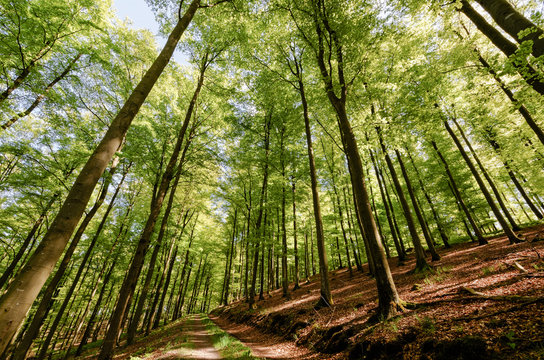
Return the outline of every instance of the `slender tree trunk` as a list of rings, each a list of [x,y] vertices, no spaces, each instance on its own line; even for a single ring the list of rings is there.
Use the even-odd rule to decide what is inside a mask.
[[[377,225],[378,233],[379,234],[381,239],[382,239],[382,244],[384,248],[386,255],[387,258],[391,258],[390,253],[388,245],[383,233],[381,225],[376,207],[373,191],[371,184],[369,182],[369,186],[368,186],[370,194],[371,204],[371,208],[373,212],[374,215],[375,213],[375,221]],[[367,173],[368,178],[370,178],[370,176],[368,172]]]
[[[501,195],[498,190],[494,182],[481,162],[468,139],[465,134],[463,130],[454,118],[453,121],[461,136],[469,149],[480,170],[486,179],[491,188],[500,207],[503,213],[506,217],[511,226],[513,231],[518,231],[521,230],[513,218],[510,212],[506,207]]]
[[[27,250],[28,247],[47,215],[50,209],[60,194],[56,192],[52,197],[46,205],[37,220],[35,221],[33,226],[9,265],[6,268],[0,278],[0,289],[2,289],[9,279],[14,275],[14,271],[17,265]]]
[[[195,128],[193,127],[187,140],[182,152],[181,157],[176,167],[174,181],[172,185],[164,214],[161,223],[155,246],[150,260],[146,277],[141,291],[141,295],[136,308],[134,316],[128,328],[127,340],[127,344],[131,345],[134,341],[149,289],[156,262],[158,253],[162,245],[162,241],[164,237],[168,221],[174,202],[176,192],[179,182],[186,154],[190,146]],[[183,136],[190,120],[190,114],[188,113],[179,136]],[[155,206],[160,206],[163,204],[153,204],[151,212],[149,216],[157,216]],[[200,75],[199,85],[203,78],[203,71]],[[172,176],[165,171],[164,176]],[[196,103],[196,96],[192,98]],[[184,226],[188,223],[184,220]],[[146,333],[149,334],[149,326]],[[185,218],[187,219],[188,211]],[[196,91],[199,91],[198,86]],[[178,142],[181,140],[178,137]],[[174,157],[176,154],[172,154]],[[160,212],[160,208],[157,210]]]
[[[284,143],[285,129],[284,125],[280,131],[281,136],[280,143],[281,155],[280,155],[282,182],[282,195],[281,204],[282,212],[281,216],[282,238],[282,252],[281,256],[282,270],[282,293],[283,297],[289,298],[288,279],[288,271],[287,254],[288,250],[287,245],[286,217],[286,193],[285,184],[286,180],[285,171]]]
[[[462,5],[460,9],[476,26],[486,37],[508,57],[514,55],[518,49],[516,45],[506,38],[500,32],[487,22],[485,18],[478,13],[470,4],[467,0],[461,0]],[[518,61],[513,61],[512,65],[516,67],[517,71],[532,88],[540,94],[544,96],[544,82],[540,80],[539,72],[525,61],[521,63]]]
[[[422,229],[429,250],[432,256],[432,261],[436,261],[440,260],[440,257],[436,251],[434,247],[433,241],[431,237],[425,224],[425,220],[424,219],[416,197],[403,161],[401,155],[399,151],[395,149],[395,151],[406,185],[413,207],[414,211]]]
[[[449,244],[449,240],[439,218],[438,214],[430,197],[430,196],[426,190],[420,173],[416,166],[412,156],[408,150],[406,149],[408,156],[416,174],[421,189],[431,210],[434,219],[438,229],[445,248],[451,248],[451,245]]]
[[[405,262],[406,255],[400,245],[399,238],[398,240],[396,229],[393,223],[393,218],[391,212],[392,211],[385,195],[384,188],[384,184],[382,178],[381,169],[379,169],[375,158],[372,150],[369,151],[371,161],[372,161],[378,182],[380,192],[386,213],[386,216],[397,254],[399,263]]]
[[[259,300],[264,300],[264,270],[265,266],[264,259],[266,240],[265,242],[266,236],[267,222],[267,216],[268,212],[265,208],[264,219],[262,229],[262,233],[261,248],[260,253],[261,257],[260,276],[260,281]]]
[[[105,225],[110,213],[113,208],[115,200],[123,184],[129,169],[129,167],[127,167],[114,193],[98,227],[87,249],[76,274],[69,289],[68,290],[62,303],[52,324],[48,335],[43,342],[41,351],[38,355],[38,359],[44,359],[48,348],[48,347],[57,328],[67,307],[78,284],[84,269],[87,265],[87,263],[91,257],[94,248]],[[105,191],[107,192],[107,187]]]
[[[193,227],[190,234],[189,241],[185,255],[184,262],[181,273],[181,277],[178,295],[176,300],[176,304],[173,312],[172,321],[176,320],[181,316],[180,312],[182,304],[183,289],[185,285],[186,281],[185,280],[185,276],[190,259],[190,252],[193,239],[194,231],[194,227]],[[196,221],[195,224],[196,227]],[[188,278],[187,281],[188,283]]]
[[[452,138],[462,156],[470,170],[473,176],[476,180],[483,194],[487,201],[495,216],[499,222],[505,234],[508,238],[511,244],[515,243],[519,243],[521,241],[508,225],[508,224],[500,212],[495,203],[491,195],[485,186],[485,185],[479,174],[461,144],[459,140],[451,128],[447,120],[445,120],[444,124],[449,134]]]
[[[542,219],[543,215],[542,213],[530,198],[513,171],[508,160],[502,160],[510,178],[518,191],[523,198],[526,203],[534,214],[538,219]],[[487,140],[500,158],[501,156],[501,148],[499,144],[495,140],[492,134],[489,132]]]
[[[75,64],[80,58],[83,55],[79,52],[71,61],[64,71],[48,84],[42,93],[36,97],[34,101],[26,110],[19,113],[14,116],[8,121],[1,125],[1,129],[4,130],[13,125],[17,121],[24,117],[28,116],[46,97],[47,93],[60,81],[69,73]]]
[[[513,93],[504,82],[496,72],[490,65],[482,56],[480,52],[476,49],[477,56],[480,62],[487,70],[493,77],[498,84],[501,89],[509,99],[515,107],[531,129],[536,135],[542,144],[544,145],[544,133],[540,126],[536,122],[525,105],[519,102],[515,97]]]
[[[355,243],[354,244],[352,233],[354,233],[354,228],[353,230],[350,217],[350,213],[346,194],[346,187],[342,187],[344,204],[346,211],[346,217],[348,225],[348,230],[349,238],[352,249],[353,254],[356,264],[357,270],[362,272],[363,271],[362,266]],[[385,245],[386,252],[388,253],[387,247]]]
[[[489,14],[499,26],[520,44],[526,41],[533,41],[532,53],[536,58],[544,54],[544,31],[520,13],[506,0],[476,0]],[[523,37],[519,37],[519,32],[528,30],[532,30],[531,32]]]
[[[236,229],[237,223],[237,214],[238,212],[236,208],[235,209],[233,224],[233,228],[232,239],[230,247],[230,261],[228,258],[227,261],[228,265],[226,266],[225,275],[225,289],[223,297],[221,300],[222,304],[226,306],[228,305],[230,278],[232,264],[234,257],[233,252],[234,254],[235,246]]]
[[[440,159],[444,166],[446,173],[448,177],[450,186],[453,193],[458,203],[472,227],[478,241],[479,245],[485,245],[488,243],[483,236],[481,231],[474,218],[470,212],[462,197],[456,182],[452,174],[448,164],[440,151],[437,146],[436,142],[432,141],[431,143],[436,153]],[[471,235],[470,230],[468,235]]]
[[[87,322],[87,325],[84,331],[82,338],[78,347],[76,351],[75,356],[80,356],[83,350],[83,348],[87,343],[88,339],[91,334],[92,329],[95,323],[95,320],[101,308],[103,298],[112,273],[115,265],[115,263],[112,263],[105,275],[101,289],[96,303],[94,307],[90,317]]]
[[[110,183],[118,165],[119,159],[115,158],[110,170],[109,176],[105,181],[96,202],[86,215],[75,234],[59,265],[55,274],[50,281],[43,294],[40,302],[29,326],[21,341],[13,353],[13,360],[23,360],[28,352],[33,341],[38,335],[41,326],[50,309],[50,305],[56,290],[67,269],[76,248],[88,225],[105,200]],[[36,252],[40,251],[40,245],[36,250]]]
[[[429,268],[429,266],[425,258],[425,252],[422,245],[412,216],[411,211],[398,178],[397,174],[391,159],[386,150],[379,128],[376,128],[380,142],[381,147],[394,185],[405,217],[415,250],[416,258],[416,271],[420,271]]]
[[[295,181],[293,175],[292,182],[292,195],[293,197],[292,201],[293,215],[293,226],[294,234],[293,232],[294,242],[294,256],[295,260],[294,279],[295,283],[294,284],[293,291],[300,288],[299,279],[299,258],[297,238],[297,234],[296,211],[296,188]]]
[[[208,57],[206,53],[201,66],[199,80],[188,108],[172,154],[162,177],[160,186],[151,211],[137,246],[134,257],[119,293],[119,296],[115,311],[111,319],[107,334],[102,345],[98,360],[110,360],[113,355],[113,349],[120,330],[122,319],[126,311],[130,306],[130,300],[134,291],[145,259],[145,255],[151,240],[151,236],[154,230],[156,221],[159,215],[167,191],[171,181],[185,135],[187,129],[199,94],[204,80],[204,73],[207,66]]]
[[[169,266],[168,270],[166,274],[166,279],[164,282],[164,286],[157,309],[155,315],[155,307],[152,308],[152,315],[149,321],[150,325],[153,321],[153,329],[159,328],[160,321],[164,307],[164,303],[170,282],[171,277],[173,268],[175,263],[176,257],[178,250],[178,246],[176,245],[173,253],[170,257],[169,262]],[[149,334],[149,326],[148,328],[145,334]]]
[[[38,248],[0,300],[0,354],[4,351],[22,322],[35,299],[52,271],[65,248],[71,235],[80,219],[99,179],[120,145],[132,121],[170,59],[181,36],[191,21],[200,4],[200,0],[193,0],[186,12],[174,28],[160,54],[143,77],[113,121],[105,135],[81,171],[51,226],[45,235]],[[99,359],[104,360],[111,358],[111,352],[106,352]]]
[[[249,292],[248,302],[251,309],[253,308],[255,300],[255,292],[259,254],[259,243],[261,232],[262,221],[264,209],[264,204],[267,190],[268,180],[268,174],[269,166],[268,161],[270,149],[270,132],[272,113],[270,113],[265,121],[264,149],[265,153],[265,161],[263,173],[263,181],[260,194],[259,210],[255,226],[254,256],[253,261],[253,269],[251,285]]]

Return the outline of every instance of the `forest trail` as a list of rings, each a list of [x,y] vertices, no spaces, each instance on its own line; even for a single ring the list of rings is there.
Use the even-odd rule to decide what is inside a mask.
[[[288,360],[295,359],[311,359],[317,355],[305,348],[296,346],[293,342],[276,335],[265,333],[254,327],[245,324],[241,324],[230,322],[220,317],[210,314],[209,318],[224,331],[241,341],[246,347],[250,349],[253,356],[264,359]]]
[[[154,331],[151,335],[138,339],[134,344],[124,347],[118,348],[114,357],[115,360],[137,359],[154,360],[169,360],[180,359],[207,360],[224,359],[213,345],[212,337],[202,319],[201,315],[197,314],[193,314],[186,317],[180,321]],[[95,359],[97,354],[93,353],[83,357],[85,359]]]
[[[187,318],[185,330],[184,331],[187,336],[188,342],[194,345],[194,348],[188,350],[188,353],[182,355],[182,359],[190,359],[207,360],[222,359],[222,358],[218,351],[213,346],[210,334],[208,333],[200,315],[192,315]],[[171,357],[166,354],[158,358],[162,359],[171,359]]]

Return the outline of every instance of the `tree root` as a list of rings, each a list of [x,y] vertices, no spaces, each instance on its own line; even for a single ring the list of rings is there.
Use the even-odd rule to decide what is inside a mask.
[[[544,297],[536,297],[529,301],[524,302],[513,306],[506,309],[499,310],[488,314],[478,315],[480,316],[467,317],[463,317],[452,319],[452,321],[463,321],[478,320],[489,317],[517,310],[529,305],[540,302],[544,302]]]
[[[467,293],[476,297],[487,300],[506,301],[518,302],[522,302],[537,301],[544,300],[544,297],[536,297],[516,295],[487,295],[468,287],[460,287],[459,292],[463,293]]]

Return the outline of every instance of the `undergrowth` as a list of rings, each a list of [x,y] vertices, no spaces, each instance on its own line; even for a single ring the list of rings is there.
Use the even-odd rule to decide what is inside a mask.
[[[213,345],[219,352],[224,359],[229,360],[256,360],[260,359],[251,354],[251,350],[244,345],[237,339],[233,337],[213,323],[206,315],[202,315],[202,319],[206,327],[207,332],[211,335]]]

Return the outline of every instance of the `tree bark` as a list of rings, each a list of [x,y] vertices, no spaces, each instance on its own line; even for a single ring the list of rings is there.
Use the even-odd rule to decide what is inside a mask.
[[[520,114],[524,119],[533,132],[535,133],[541,143],[544,145],[544,133],[540,126],[536,122],[524,104],[520,103],[515,97],[513,93],[486,60],[482,56],[480,52],[476,48],[475,50],[478,56],[479,61],[487,70],[493,77],[501,89],[517,109]]]
[[[294,234],[293,232],[294,242],[294,256],[295,260],[294,279],[294,284],[293,291],[300,288],[299,279],[299,259],[297,239],[297,234],[296,211],[296,191],[295,186],[296,188],[294,177],[292,179],[292,192],[293,200],[292,198],[293,218],[293,226]]]
[[[14,116],[8,121],[1,125],[1,129],[4,130],[12,126],[16,122],[22,118],[28,116],[45,98],[48,92],[60,81],[70,72],[74,65],[80,58],[83,55],[79,52],[72,60],[62,73],[60,74],[48,84],[42,93],[36,97],[34,101],[26,110],[19,113]]]
[[[463,211],[471,226],[477,238],[479,245],[485,245],[488,243],[483,236],[481,231],[474,218],[470,212],[462,197],[456,182],[452,174],[448,164],[440,151],[437,146],[436,142],[432,141],[431,143],[436,153],[445,167],[445,170],[449,180],[449,183],[458,203]],[[471,235],[470,231],[468,235]]]
[[[399,238],[398,240],[396,229],[394,225],[390,207],[390,205],[387,200],[384,190],[384,186],[385,184],[382,178],[381,168],[379,169],[375,158],[372,150],[369,151],[371,160],[373,164],[376,175],[378,182],[381,197],[384,205],[389,226],[390,230],[398,257],[399,264],[405,261],[406,255],[400,245]]]
[[[128,173],[130,167],[127,167],[114,193],[98,227],[91,241],[79,266],[79,268],[74,278],[70,287],[67,292],[63,301],[52,324],[48,334],[41,346],[42,346],[41,350],[37,357],[41,360],[45,358],[47,350],[55,332],[68,305],[83,273],[83,271],[91,257],[92,253],[112,209],[117,196]],[[105,192],[107,192],[107,188],[105,188]]]
[[[259,256],[259,239],[264,209],[264,204],[267,190],[268,180],[269,161],[268,161],[270,149],[270,132],[272,113],[270,112],[265,120],[264,148],[265,156],[265,161],[263,173],[263,180],[260,195],[259,210],[255,226],[254,256],[253,259],[253,269],[251,285],[249,291],[248,302],[251,309],[255,302],[257,271]],[[249,234],[249,221],[248,223],[248,236]]]
[[[230,256],[227,260],[227,263],[225,271],[225,287],[223,296],[221,302],[224,306],[228,306],[229,289],[230,281],[230,277],[232,266],[234,256],[233,255],[235,247],[236,228],[237,222],[237,216],[238,212],[237,208],[235,208],[233,224],[233,230],[231,243],[230,248]]]
[[[204,73],[207,66],[208,56],[206,53],[202,62],[198,83],[186,113],[183,124],[178,134],[177,140],[172,154],[163,174],[160,186],[149,216],[138,243],[133,259],[126,277],[120,290],[116,308],[110,320],[110,325],[99,354],[98,360],[110,360],[113,355],[113,349],[122,324],[122,319],[125,313],[126,309],[130,307],[130,302],[133,294],[145,259],[145,255],[149,245],[153,231],[169,186],[172,179],[184,137],[193,113],[194,108],[204,80]],[[199,0],[194,0],[197,4]]]
[[[52,197],[46,205],[37,220],[35,221],[33,226],[17,252],[12,260],[5,270],[0,278],[0,288],[1,290],[8,280],[14,275],[13,273],[19,262],[27,250],[28,247],[46,217],[48,212],[60,194],[56,192]]]
[[[282,251],[281,255],[282,277],[282,296],[288,298],[289,298],[288,277],[288,273],[287,254],[288,250],[287,245],[286,217],[286,193],[285,184],[286,180],[285,171],[284,140],[285,134],[285,126],[283,126],[280,131],[281,136],[280,143],[281,154],[280,155],[282,182],[282,197],[281,204],[282,212],[281,216],[282,238]]]
[[[486,37],[508,57],[514,55],[518,49],[516,45],[510,41],[491,25],[473,8],[467,0],[461,0],[462,7],[460,9],[476,26]],[[531,87],[541,95],[544,95],[544,82],[539,79],[539,73],[530,65],[525,61],[514,60],[512,63],[516,68],[518,72]]]
[[[533,41],[532,53],[536,58],[544,54],[544,33],[542,29],[537,26],[514,8],[507,0],[476,0],[489,14],[499,26],[520,44],[526,41]],[[520,32],[528,29],[532,30],[530,33],[523,37],[518,36]]]
[[[27,314],[30,307],[52,271],[65,248],[73,231],[80,219],[98,181],[114,154],[120,146],[124,137],[134,118],[157,80],[169,61],[181,36],[191,21],[200,4],[200,0],[193,0],[186,12],[174,28],[160,54],[146,73],[113,121],[105,135],[81,171],[55,219],[35,252],[0,300],[0,354],[4,351]],[[112,354],[108,354],[100,360],[109,359]]]
[[[462,146],[459,140],[451,128],[447,120],[444,120],[444,124],[448,133],[452,138],[462,156],[470,170],[473,176],[476,180],[483,194],[487,201],[495,216],[499,222],[505,234],[508,238],[511,244],[514,243],[518,243],[521,241],[508,225],[508,224],[500,212],[495,203],[491,195],[487,189],[484,183],[469,157],[468,156]]]
[[[406,149],[408,156],[416,174],[421,189],[431,210],[434,219],[438,229],[445,248],[451,248],[451,245],[449,244],[449,240],[439,218],[438,214],[434,206],[430,196],[426,190],[420,172],[416,166],[412,156],[408,150]]]
[[[468,139],[456,119],[453,119],[454,124],[460,133],[469,150],[477,164],[480,170],[486,179],[491,188],[500,207],[514,231],[518,231],[521,230],[513,218],[510,212],[506,207],[501,195],[498,190],[494,182],[481,162]]]
[[[376,128],[383,153],[394,185],[405,217],[415,250],[416,260],[416,271],[420,271],[429,268],[429,266],[425,258],[425,252],[422,245],[412,216],[411,211],[398,178],[397,174],[391,159],[385,147],[380,129]]]
[[[434,247],[433,241],[429,233],[427,228],[420,208],[412,186],[406,169],[400,153],[396,148],[395,151],[406,185],[414,210],[414,211],[422,229],[427,245],[432,257],[432,261],[436,261],[440,260],[440,257],[436,251]]]

